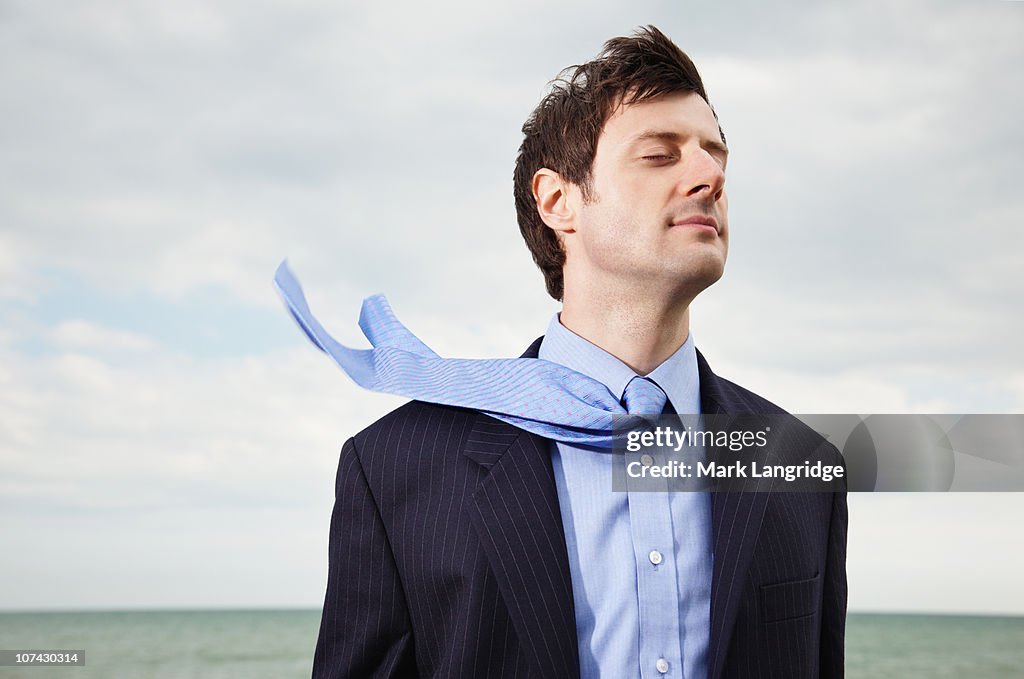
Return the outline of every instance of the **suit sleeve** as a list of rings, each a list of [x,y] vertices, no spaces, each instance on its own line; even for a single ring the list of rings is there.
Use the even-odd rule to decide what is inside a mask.
[[[385,528],[356,451],[354,439],[349,439],[342,448],[336,483],[336,494],[330,529],[328,580],[312,675],[314,679],[376,679],[416,676],[411,627],[404,595]]]
[[[846,553],[848,514],[846,490],[834,493],[831,514],[823,597],[822,627],[821,634],[820,676],[824,679],[841,679],[844,675],[844,648],[847,599]]]

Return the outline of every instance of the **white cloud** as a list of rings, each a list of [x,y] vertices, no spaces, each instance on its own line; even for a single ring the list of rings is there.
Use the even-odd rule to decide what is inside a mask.
[[[883,493],[879,494],[855,494],[848,497],[850,510],[848,572],[851,611],[939,613],[951,612],[1018,615],[1024,608],[1024,590],[1015,584],[1024,568],[1024,552],[1018,542],[1006,538],[1017,533],[1022,502],[1020,493]]]
[[[4,394],[0,396],[0,415],[6,430],[2,480],[3,495],[40,507],[131,508],[258,503],[265,506],[303,505],[308,484],[330,476],[343,440],[402,400],[361,391],[311,347],[262,357],[241,356],[225,360],[198,360],[150,344],[142,357],[77,342],[82,350],[97,348],[96,354],[66,352],[27,356],[5,346]],[[90,325],[87,338],[121,337],[121,333]],[[53,334],[66,339],[66,324]]]
[[[66,349],[94,350],[104,352],[141,352],[153,349],[156,345],[153,339],[136,332],[110,329],[85,320],[69,319],[58,323],[53,329],[49,339],[54,345]]]

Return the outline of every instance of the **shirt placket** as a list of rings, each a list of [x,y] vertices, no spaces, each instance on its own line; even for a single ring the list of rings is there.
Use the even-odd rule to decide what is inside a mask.
[[[640,671],[643,679],[683,678],[679,618],[679,597],[675,549],[668,484],[665,479],[635,479],[627,476],[627,492],[631,533],[636,567],[640,629],[639,634]],[[635,461],[646,467],[665,463],[666,456],[656,449],[646,449],[642,452],[627,453],[627,464]]]

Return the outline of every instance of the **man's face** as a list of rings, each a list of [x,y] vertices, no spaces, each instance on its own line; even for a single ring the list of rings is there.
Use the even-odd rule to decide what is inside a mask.
[[[722,276],[728,248],[727,197],[724,188],[727,150],[722,143],[716,119],[707,103],[697,93],[681,92],[618,108],[607,120],[599,138],[592,169],[590,201],[574,193],[577,217],[574,232],[566,234],[567,266],[585,268],[584,280],[613,283],[611,287],[660,290],[676,294],[695,295]]]

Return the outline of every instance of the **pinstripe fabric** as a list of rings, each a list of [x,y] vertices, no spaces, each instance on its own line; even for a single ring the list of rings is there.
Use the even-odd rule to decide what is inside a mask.
[[[737,678],[843,677],[844,673],[844,642],[847,590],[845,563],[847,514],[845,494],[811,493],[754,493],[718,492],[712,498],[714,553],[709,677]],[[782,414],[782,408],[714,374],[698,351],[702,390],[702,412],[710,414]],[[791,463],[802,460],[806,451],[815,451],[821,439],[805,428],[790,432]],[[830,447],[832,464],[842,462],[838,451]],[[760,483],[772,483],[773,479],[761,479]]]
[[[571,582],[547,440],[471,410],[414,401],[402,406],[347,441],[341,452],[331,526],[327,591],[312,675],[317,678],[434,677],[505,677],[574,679],[579,676]],[[845,594],[845,495],[781,493],[718,493],[713,500],[714,560],[709,677],[842,677]],[[774,405],[714,375],[698,353],[704,413],[780,412]],[[526,353],[535,357],[539,339]]]

